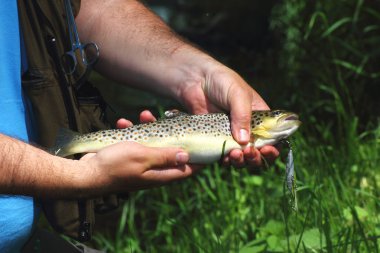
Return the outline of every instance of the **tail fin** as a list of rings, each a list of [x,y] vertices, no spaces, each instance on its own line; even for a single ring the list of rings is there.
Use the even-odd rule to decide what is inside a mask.
[[[75,132],[71,130],[63,128],[60,128],[57,135],[56,142],[54,147],[50,149],[50,153],[51,153],[57,156],[65,157],[71,154],[68,149],[70,144],[71,144],[76,137],[80,135],[80,133]]]

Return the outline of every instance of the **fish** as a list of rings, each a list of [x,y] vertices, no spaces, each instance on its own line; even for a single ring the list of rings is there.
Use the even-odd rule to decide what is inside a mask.
[[[229,115],[224,113],[213,113],[197,115],[192,115],[176,110],[165,111],[165,117],[154,122],[139,124],[123,129],[117,129],[103,130],[86,134],[79,134],[66,129],[61,129],[58,135],[56,146],[51,150],[56,156],[66,157],[74,154],[96,152],[106,147],[119,142],[128,141],[133,141],[149,147],[176,147],[181,148],[189,154],[189,163],[200,164],[207,164],[215,162],[219,160],[233,149],[243,149],[248,146],[252,146],[258,148],[268,145],[273,145],[282,140],[287,138],[297,130],[301,123],[297,114],[295,113],[282,110],[252,111],[250,140],[247,145],[241,145],[235,141],[232,135]]]

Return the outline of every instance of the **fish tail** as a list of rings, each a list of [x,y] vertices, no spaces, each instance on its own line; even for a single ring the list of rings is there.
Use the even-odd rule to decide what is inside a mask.
[[[70,151],[70,145],[71,147],[76,137],[77,137],[81,134],[80,133],[72,131],[72,130],[64,128],[60,128],[57,135],[55,146],[50,149],[50,153],[51,153],[57,156],[65,157],[74,153]]]

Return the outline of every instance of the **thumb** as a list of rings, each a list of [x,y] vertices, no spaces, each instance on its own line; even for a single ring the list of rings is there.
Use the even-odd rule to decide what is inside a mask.
[[[249,93],[245,92],[242,90],[238,90],[230,94],[234,94],[229,100],[230,107],[231,109],[230,113],[231,119],[231,128],[233,136],[236,141],[241,144],[248,144],[250,137],[250,127],[252,110],[251,107],[252,102],[252,98]]]
[[[241,144],[245,144],[249,143],[251,130],[250,128],[251,122],[252,110],[269,110],[269,107],[256,91],[249,89],[240,89],[234,90],[231,88],[228,95],[228,99],[231,110],[231,127],[233,136],[235,140]]]
[[[189,154],[186,152],[180,149],[176,148],[150,148],[149,152],[146,153],[149,154],[148,167],[153,168],[163,168],[183,165],[189,162]]]

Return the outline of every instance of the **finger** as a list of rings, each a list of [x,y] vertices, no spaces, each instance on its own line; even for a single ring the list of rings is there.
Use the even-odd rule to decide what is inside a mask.
[[[140,113],[140,122],[143,123],[147,123],[156,121],[156,119],[153,114],[150,111],[146,110],[145,110]]]
[[[151,177],[154,181],[158,182],[165,183],[172,181],[186,178],[192,175],[203,168],[205,167],[202,165],[190,165],[185,165],[175,167],[171,167],[162,169],[152,169],[145,173],[145,175]]]
[[[150,149],[145,152],[145,154],[149,154],[149,157],[146,157],[149,164],[145,167],[150,168],[164,168],[183,165],[189,162],[189,154],[180,149],[174,148],[148,148]]]
[[[224,110],[220,107],[219,107],[208,101],[207,102],[207,113],[213,113],[224,112]]]
[[[227,167],[231,165],[230,159],[229,156],[225,156],[224,158],[223,156],[222,162],[222,166]]]
[[[259,150],[252,147],[249,148],[244,150],[244,155],[246,163],[251,167],[260,167],[262,166],[262,162],[261,155]]]
[[[184,105],[187,109],[190,112],[194,114],[204,114],[208,112],[207,109],[207,97],[203,90],[197,85],[193,85],[185,87],[183,92],[183,96],[180,100]]]
[[[256,158],[256,153],[257,149],[256,149],[252,146],[248,146],[250,147],[247,147],[243,150],[244,158],[246,161],[251,161]]]
[[[230,110],[231,116],[231,128],[234,139],[240,144],[244,145],[248,143],[250,138],[250,131],[251,113],[252,97],[250,93],[246,92],[246,90],[239,87],[237,91],[230,90],[228,99],[230,106],[231,112]]]
[[[130,121],[123,118],[119,119],[116,123],[116,128],[120,129],[129,127],[133,126],[133,123]]]
[[[237,86],[238,91],[234,91],[233,89],[230,89],[231,98],[229,97],[231,112],[231,123],[232,133],[234,137],[240,144],[247,144],[250,138],[249,133],[250,133],[251,113],[254,110],[268,110],[270,109],[266,103],[256,91],[251,88],[245,89],[240,86]],[[248,108],[249,104],[250,106],[249,110]]]
[[[232,150],[229,155],[229,158],[232,165],[237,168],[243,167],[245,165],[244,162],[244,156],[242,151],[238,149],[234,149],[236,150]]]
[[[260,149],[261,156],[262,155],[268,162],[272,163],[279,155],[280,154],[278,149],[273,146],[265,146]]]

